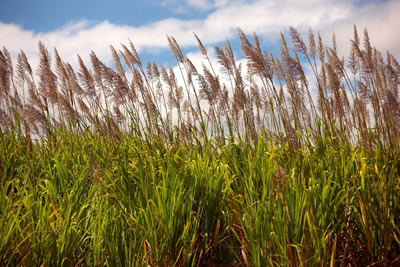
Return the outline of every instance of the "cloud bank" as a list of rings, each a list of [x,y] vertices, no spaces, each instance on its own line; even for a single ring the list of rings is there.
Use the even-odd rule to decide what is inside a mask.
[[[306,32],[310,26],[323,35],[325,42],[330,41],[331,31],[335,31],[340,54],[347,56],[349,41],[352,37],[353,23],[359,27],[359,33],[365,26],[370,34],[371,41],[380,51],[390,50],[396,57],[400,57],[400,50],[398,32],[400,25],[398,14],[400,7],[400,0],[391,0],[375,2],[354,0],[350,1],[340,0],[336,1],[322,0],[283,0],[261,1],[207,0],[186,0],[183,6],[180,1],[165,0],[163,5],[167,4],[171,7],[182,8],[189,12],[194,9],[199,10],[207,10],[205,18],[186,20],[173,18],[165,19],[137,27],[113,24],[107,21],[96,23],[84,20],[75,22],[70,22],[63,27],[55,31],[38,33],[26,30],[15,24],[7,24],[0,22],[0,45],[6,47],[14,57],[22,48],[34,66],[38,62],[37,47],[39,39],[50,49],[56,47],[64,61],[70,62],[74,65],[77,61],[77,54],[87,59],[90,52],[94,51],[100,59],[107,61],[111,60],[110,44],[119,49],[121,43],[127,43],[129,38],[134,43],[139,53],[149,53],[163,49],[168,49],[167,34],[174,36],[180,46],[190,48],[198,45],[192,33],[195,32],[201,39],[204,45],[214,45],[229,39],[236,38],[236,27],[240,27],[246,32],[251,33],[255,31],[262,40],[266,49],[278,40],[280,31],[286,31],[289,26],[294,26],[301,32]]]

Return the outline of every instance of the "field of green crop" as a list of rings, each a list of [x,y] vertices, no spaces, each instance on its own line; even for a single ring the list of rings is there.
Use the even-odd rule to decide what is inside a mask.
[[[15,68],[5,47],[0,56],[0,266],[307,266],[394,266],[400,264],[400,105],[398,89],[400,82],[400,66],[393,55],[387,52],[386,59],[370,45],[367,30],[361,44],[355,27],[349,60],[337,56],[335,41],[329,49],[310,29],[307,45],[296,30],[290,28],[293,49],[289,48],[283,35],[280,57],[261,51],[256,34],[253,45],[239,28],[239,36],[249,75],[244,75],[241,64],[236,62],[229,44],[216,50],[220,66],[213,66],[201,41],[196,37],[206,62],[199,71],[182,53],[175,39],[168,37],[172,53],[176,57],[184,83],[179,84],[174,72],[153,64],[144,67],[132,43],[118,54],[111,46],[115,65],[109,68],[91,53],[92,68],[88,68],[79,57],[80,68],[77,72],[54,51],[55,65],[43,44],[39,44],[41,60],[37,73],[33,71],[22,50]],[[315,84],[306,78],[305,65],[314,74]]]

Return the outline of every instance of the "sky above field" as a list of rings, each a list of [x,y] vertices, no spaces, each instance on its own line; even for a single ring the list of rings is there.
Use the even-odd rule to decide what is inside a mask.
[[[56,47],[62,59],[76,66],[78,53],[85,60],[93,50],[102,61],[110,62],[111,56],[109,45],[112,44],[118,51],[121,43],[128,44],[129,40],[133,42],[144,61],[155,61],[159,64],[174,65],[174,60],[169,51],[166,35],[173,35],[184,51],[195,60],[201,59],[193,33],[196,33],[213,57],[215,45],[223,45],[228,39],[232,42],[237,57],[241,57],[235,28],[239,27],[249,34],[256,32],[260,39],[264,49],[279,52],[279,32],[287,32],[289,26],[295,26],[305,36],[310,26],[316,31],[320,31],[325,43],[330,45],[332,32],[335,31],[340,55],[347,56],[349,41],[352,37],[353,24],[357,25],[360,33],[367,26],[372,44],[382,51],[390,50],[396,57],[400,57],[399,33],[400,25],[400,0],[243,0],[143,0],[139,1],[129,0],[71,0],[67,1],[41,0],[0,0],[0,46],[6,46],[14,58],[19,50],[23,49],[34,66],[38,61],[38,41],[43,41],[50,51]]]

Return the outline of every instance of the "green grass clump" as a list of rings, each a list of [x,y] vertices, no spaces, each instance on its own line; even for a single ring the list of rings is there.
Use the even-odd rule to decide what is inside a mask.
[[[289,145],[268,141],[261,135],[254,147],[235,142],[221,147],[212,142],[190,147],[183,143],[168,144],[157,141],[150,143],[126,134],[118,141],[89,133],[85,136],[60,132],[53,135],[40,145],[31,145],[23,135],[2,134],[1,148],[0,251],[2,265],[147,265],[218,265],[222,264],[263,265],[343,264],[352,263],[366,264],[374,262],[388,263],[395,260],[400,251],[400,216],[399,150],[377,146],[372,152],[359,147],[339,145],[334,139],[321,138],[316,146],[291,151]]]
[[[5,266],[270,266],[337,266],[400,265],[400,148],[399,99],[400,67],[393,55],[387,52],[386,59],[370,45],[366,30],[362,49],[356,27],[349,62],[338,57],[334,39],[332,48],[325,47],[310,29],[307,46],[296,29],[290,28],[293,49],[289,48],[282,33],[280,58],[262,50],[255,34],[253,46],[242,31],[238,30],[243,53],[247,61],[248,75],[242,74],[242,66],[236,63],[229,42],[223,49],[216,47],[220,71],[204,64],[201,72],[183,54],[174,38],[168,37],[169,44],[180,68],[185,85],[179,85],[174,72],[152,63],[144,67],[133,45],[123,46],[119,55],[111,46],[115,66],[109,68],[91,53],[92,68],[87,68],[79,56],[80,71],[76,72],[55,53],[55,71],[51,65],[51,58],[43,43],[39,44],[41,60],[37,77],[21,50],[15,73],[8,50],[4,48],[0,56],[0,265]],[[310,85],[303,68],[304,62],[308,62],[316,84]],[[199,38],[195,36],[207,63],[212,62]]]

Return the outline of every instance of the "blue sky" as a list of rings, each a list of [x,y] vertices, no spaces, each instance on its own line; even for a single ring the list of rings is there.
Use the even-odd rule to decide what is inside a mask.
[[[24,29],[29,29],[38,32],[45,32],[58,29],[68,22],[78,21],[84,19],[95,22],[99,22],[107,20],[114,24],[123,25],[138,26],[173,16],[182,19],[190,19],[203,16],[207,13],[199,10],[201,12],[173,12],[173,8],[168,8],[167,3],[154,0],[137,1],[127,0],[112,1],[106,0],[73,0],[65,1],[43,0],[34,1],[30,0],[2,0],[0,3],[0,18],[3,22],[20,24]]]
[[[144,0],[140,1],[128,0],[71,0],[67,1],[55,0],[0,0],[0,46],[6,46],[15,58],[19,50],[23,49],[34,64],[38,62],[37,53],[37,44],[40,39],[51,50],[55,46],[63,59],[74,66],[77,62],[76,54],[79,53],[85,60],[92,49],[103,61],[109,62],[111,58],[110,43],[118,50],[121,43],[127,44],[128,38],[132,40],[144,60],[173,65],[174,61],[168,50],[167,34],[174,36],[183,49],[192,57],[193,61],[201,61],[201,56],[197,49],[197,44],[192,32],[196,32],[213,57],[214,45],[223,45],[228,38],[238,49],[235,27],[240,27],[247,33],[251,34],[254,30],[261,39],[264,49],[278,51],[279,32],[287,30],[289,26],[294,26],[305,35],[310,26],[316,31],[320,31],[326,43],[330,42],[333,30],[336,34],[339,50],[346,56],[352,34],[353,24],[357,24],[360,33],[364,27],[368,28],[372,42],[381,50],[390,50],[396,57],[400,56],[398,31],[400,24],[398,13],[400,9],[400,0],[373,1],[355,0],[183,0]],[[240,57],[240,51],[236,49],[236,55]]]

